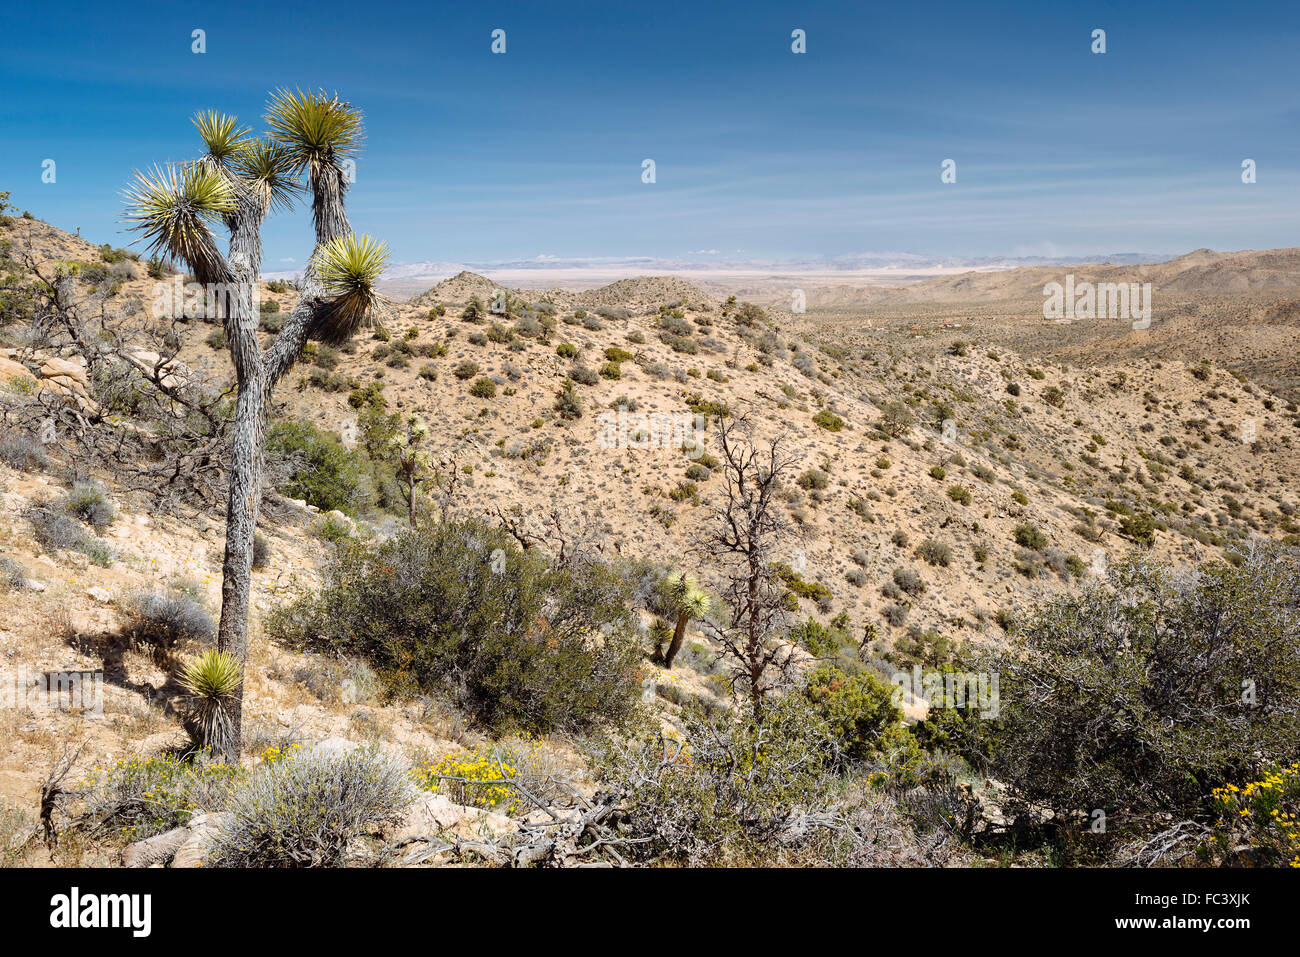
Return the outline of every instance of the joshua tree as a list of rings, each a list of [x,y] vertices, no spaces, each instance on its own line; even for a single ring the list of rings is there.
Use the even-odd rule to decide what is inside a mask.
[[[664,595],[677,617],[674,633],[664,658],[664,667],[670,670],[683,642],[687,624],[692,620],[701,618],[709,613],[710,603],[708,596],[699,586],[694,578],[684,571],[675,571],[666,577],[661,587]]]
[[[128,215],[154,254],[164,254],[185,262],[204,289],[225,291],[223,318],[238,389],[231,446],[227,522],[218,646],[238,660],[240,684],[229,709],[232,733],[226,737],[223,758],[233,764],[239,757],[251,563],[261,484],[266,410],[270,392],[299,356],[308,338],[339,345],[372,320],[382,301],[374,287],[387,258],[386,245],[352,233],[344,208],[345,170],[362,142],[361,113],[333,94],[281,90],[272,95],[266,113],[267,135],[254,138],[235,118],[214,112],[199,113],[193,121],[207,150],[198,160],[138,174],[126,193]],[[299,177],[305,173],[310,183],[316,246],[302,276],[299,301],[280,332],[263,351],[258,338],[257,292],[262,257],[261,226],[269,212],[289,207],[300,188]],[[220,253],[213,229],[221,221],[229,232],[228,254]]]
[[[413,413],[408,415],[395,435],[390,439],[388,451],[392,458],[398,481],[406,491],[408,502],[408,518],[412,528],[417,527],[417,503],[420,484],[437,479],[437,474],[432,471],[432,457],[429,451],[420,447],[428,434],[428,427],[420,416]]]

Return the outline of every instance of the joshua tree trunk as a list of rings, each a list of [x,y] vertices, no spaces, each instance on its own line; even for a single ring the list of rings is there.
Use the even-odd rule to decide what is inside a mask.
[[[225,763],[238,764],[241,750],[243,686],[247,641],[254,537],[260,500],[264,431],[267,395],[257,332],[259,317],[255,302],[261,255],[260,231],[262,216],[246,202],[232,232],[230,263],[235,272],[237,295],[227,301],[228,314],[226,326],[238,390],[231,453],[230,479],[226,518],[226,536],[222,575],[222,600],[217,647],[238,659],[240,686],[230,705],[231,734],[226,737],[226,753],[220,756]]]
[[[673,637],[664,657],[664,665],[665,669],[671,669],[676,656],[679,652],[683,643],[685,631],[689,616],[688,613],[682,612],[678,616]]]

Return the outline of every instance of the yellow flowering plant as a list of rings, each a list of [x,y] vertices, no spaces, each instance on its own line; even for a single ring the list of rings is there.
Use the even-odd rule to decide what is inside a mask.
[[[1234,864],[1300,867],[1300,823],[1296,820],[1300,812],[1300,761],[1285,767],[1278,766],[1267,771],[1261,779],[1240,787],[1234,784],[1215,789],[1212,794],[1217,817],[1212,833],[1202,850],[1205,857],[1215,865]]]

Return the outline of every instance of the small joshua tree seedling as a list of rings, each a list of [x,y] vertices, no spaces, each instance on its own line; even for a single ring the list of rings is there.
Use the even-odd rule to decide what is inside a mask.
[[[189,698],[188,709],[184,718],[184,728],[198,747],[208,749],[214,754],[227,754],[232,736],[237,730],[232,721],[236,713],[233,708],[242,683],[242,662],[229,653],[209,649],[184,665],[178,677],[179,682]]]

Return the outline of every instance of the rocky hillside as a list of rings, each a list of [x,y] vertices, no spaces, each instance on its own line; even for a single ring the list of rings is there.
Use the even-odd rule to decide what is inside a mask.
[[[500,312],[490,312],[498,286],[465,272],[409,301],[391,305],[382,325],[337,350],[314,343],[277,392],[273,425],[298,421],[335,434],[347,449],[363,446],[369,409],[419,413],[431,428],[427,445],[443,472],[458,477],[447,507],[537,535],[547,519],[591,530],[604,554],[679,564],[716,589],[718,574],[691,547],[721,504],[718,423],[746,415],[759,439],[780,437],[796,459],[781,488],[781,509],[799,532],[780,557],[798,621],[835,622],[877,662],[924,658],[939,646],[998,643],[1025,608],[1099,574],[1117,557],[1139,546],[1178,566],[1247,547],[1255,536],[1297,541],[1300,416],[1294,404],[1214,361],[1074,353],[1064,362],[981,338],[977,328],[851,328],[714,298],[682,280],[627,279],[588,293],[505,290]],[[1,711],[0,798],[33,808],[49,755],[65,741],[85,740],[95,762],[162,745],[180,733],[159,709],[176,691],[155,661],[120,638],[150,591],[181,589],[208,615],[219,604],[220,512],[155,515],[143,494],[109,488],[112,519],[93,535],[54,545],[41,509],[66,497],[63,476],[39,455],[6,446],[0,473],[5,517],[0,542],[12,586],[0,591],[0,651],[9,668],[112,670],[103,715]],[[269,554],[257,571],[248,712],[253,745],[269,748],[332,736],[380,742],[414,762],[477,746],[483,739],[454,714],[425,698],[392,705],[341,688],[373,687],[373,677],[272,645],[259,635],[267,611],[318,582],[334,526],[381,538],[405,520],[363,488],[336,513],[273,496],[262,523]],[[148,316],[162,285],[183,278],[25,220],[7,234],[17,243],[25,231],[43,264],[72,263],[84,292],[95,284],[107,313]],[[59,353],[11,337],[0,362],[7,390],[53,389],[92,416],[97,395],[72,349]],[[726,703],[704,631],[691,630],[688,666],[668,673],[647,664],[646,695],[667,722],[691,698]],[[180,324],[180,355],[170,374],[227,386],[233,377],[219,324],[196,319]],[[263,324],[268,340],[297,299],[293,289],[263,285]],[[542,742],[548,762],[571,762],[562,742]]]

